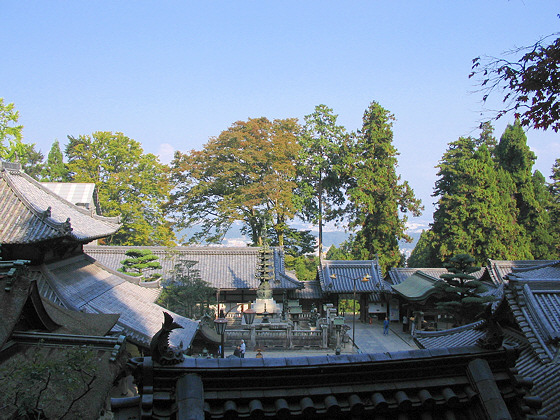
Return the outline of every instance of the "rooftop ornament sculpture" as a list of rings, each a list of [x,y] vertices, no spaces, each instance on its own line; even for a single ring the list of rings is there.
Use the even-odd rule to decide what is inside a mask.
[[[164,311],[164,322],[161,329],[153,336],[150,345],[150,349],[152,360],[162,365],[170,365],[177,364],[183,361],[184,357],[182,351],[170,348],[169,341],[169,335],[174,329],[183,328],[182,326],[175,322],[170,314]]]
[[[497,321],[495,314],[492,313],[492,304],[488,304],[483,312],[478,316],[486,321],[481,325],[480,329],[486,330],[486,334],[484,336],[477,340],[477,345],[483,349],[494,350],[499,349],[502,345],[504,337],[503,331],[501,327]]]

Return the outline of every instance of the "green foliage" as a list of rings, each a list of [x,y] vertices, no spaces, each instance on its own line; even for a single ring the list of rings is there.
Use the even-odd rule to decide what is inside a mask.
[[[149,272],[162,268],[161,264],[157,261],[158,257],[152,253],[152,251],[148,249],[130,249],[124,254],[131,257],[121,261],[122,266],[118,271],[137,277],[142,277],[142,281],[154,281],[161,278],[162,274],[152,273]]]
[[[35,150],[35,144],[24,144],[22,134],[23,126],[18,124],[19,116],[19,112],[15,110],[13,103],[5,104],[3,98],[0,98],[0,160],[15,162],[20,162],[24,171],[32,177],[37,178],[40,173],[43,156],[40,151]]]
[[[548,209],[551,220],[551,226],[550,230],[552,235],[556,238],[556,244],[555,255],[560,255],[560,184],[560,158],[555,161],[553,166],[551,178],[552,182],[547,186],[550,193],[550,200],[548,204]]]
[[[32,360],[21,360],[17,354],[0,367],[0,417],[5,418],[68,418],[75,403],[82,399],[87,397],[96,378],[96,359],[94,350],[82,347],[76,347],[65,349],[58,349],[55,353],[38,348],[34,351]]]
[[[298,202],[303,220],[316,224],[319,228],[319,252],[322,253],[322,230],[324,222],[336,219],[340,214],[339,209],[344,203],[345,199],[342,181],[338,170],[341,158],[340,151],[347,134],[344,127],[337,125],[337,115],[332,114],[333,110],[325,105],[318,105],[312,114],[305,116],[305,123],[298,141],[301,148],[299,153],[297,165],[298,169],[298,194],[294,197]]]
[[[197,264],[197,261],[182,260],[175,265],[171,279],[164,284],[162,292],[159,297],[157,303],[178,314],[191,319],[198,319],[210,312],[209,306],[216,303],[216,289],[209,286],[209,283],[201,279],[199,270],[193,267]]]
[[[58,141],[54,141],[52,145],[48,155],[46,164],[42,172],[43,180],[53,182],[67,182],[69,177],[68,173],[68,169],[66,165],[63,161],[63,155]]]
[[[353,260],[352,250],[352,246],[353,238],[351,237],[345,241],[340,244],[339,248],[333,245],[329,249],[327,252],[326,257],[327,260]]]
[[[515,49],[510,54],[515,55],[512,61],[505,58],[488,57],[481,60],[479,56],[473,60],[472,72],[469,77],[477,75],[480,79],[484,102],[494,91],[503,92],[503,108],[497,111],[496,119],[511,112],[518,118],[523,126],[530,126],[546,130],[550,128],[557,132],[560,128],[560,103],[558,99],[560,94],[560,69],[558,65],[560,53],[560,38],[549,40],[559,34],[554,34],[543,39],[530,46]]]
[[[441,266],[441,262],[437,260],[434,255],[434,248],[432,245],[433,240],[432,237],[432,232],[423,230],[418,241],[415,246],[407,262],[407,266],[415,268],[432,267],[437,267]]]
[[[359,229],[353,243],[353,254],[356,259],[375,259],[378,255],[382,270],[399,265],[402,258],[399,248],[399,240],[412,240],[406,233],[406,213],[410,212],[417,217],[422,209],[420,201],[414,197],[413,191],[406,181],[402,182],[396,172],[398,152],[392,144],[393,138],[392,126],[393,116],[376,102],[372,102],[364,114],[362,130],[345,147],[342,163],[349,187],[348,193],[350,204],[348,208],[349,224],[350,228]]]
[[[16,152],[20,157],[23,153],[22,132],[23,126],[17,124],[19,119],[19,112],[14,109],[14,103],[5,104],[3,98],[0,98],[0,158],[4,160],[14,160]]]
[[[319,265],[319,260],[317,256],[309,255],[304,255],[294,256],[289,254],[285,256],[285,266],[287,270],[294,271],[296,272],[296,276],[299,281],[308,281],[315,280],[317,275],[317,268]]]
[[[354,300],[355,299],[341,299],[338,303],[338,311],[340,314],[353,313],[359,314],[360,312],[360,305],[358,299]]]
[[[310,230],[299,230],[289,227],[288,226],[284,232],[284,246],[283,248],[286,255],[295,256],[309,254],[314,252],[316,248],[316,237],[312,234]],[[270,246],[279,246],[278,237],[272,228],[269,230]]]
[[[551,225],[550,216],[547,210],[547,206],[551,199],[544,185],[545,181],[540,173],[532,173],[532,168],[536,158],[535,154],[531,151],[527,144],[527,139],[519,121],[516,121],[514,125],[508,125],[503,134],[495,150],[497,164],[509,173],[515,185],[515,191],[514,195],[518,212],[518,221],[523,227],[530,242],[530,252],[533,258],[540,259],[547,259],[555,257],[556,238],[551,234]]]
[[[439,290],[438,300],[436,307],[454,317],[458,324],[462,325],[466,323],[474,321],[476,316],[482,312],[486,304],[494,300],[493,296],[479,296],[487,290],[483,283],[478,280],[471,274],[482,269],[474,266],[475,259],[467,254],[458,254],[451,258],[444,266],[448,269],[448,273],[439,276],[445,281],[440,282],[435,285]]]
[[[175,237],[170,224],[165,218],[164,207],[172,187],[168,175],[166,166],[160,163],[157,157],[151,154],[144,154],[140,144],[121,133],[96,132],[91,135],[82,135],[78,137],[69,136],[65,152],[68,160],[67,168],[72,182],[94,182],[98,189],[98,196],[101,209],[104,216],[120,216],[123,226],[118,232],[107,239],[105,244],[116,245],[172,245]]]
[[[425,252],[429,257],[427,262],[436,264],[447,260],[456,254],[467,253],[473,256],[478,264],[485,264],[489,258],[496,259],[527,259],[531,256],[528,239],[523,228],[517,221],[518,212],[514,198],[515,186],[510,176],[504,169],[496,167],[490,152],[492,145],[487,143],[489,133],[483,131],[484,135],[479,138],[463,137],[451,143],[438,166],[439,170],[434,195],[439,197],[430,232],[426,238],[431,248]]]
[[[168,205],[180,230],[197,225],[201,228],[189,241],[220,242],[234,221],[242,221],[248,229],[253,245],[261,246],[269,222],[274,230],[279,246],[283,245],[287,222],[297,213],[292,193],[296,187],[295,179],[296,171],[295,162],[299,149],[296,139],[300,128],[295,119],[287,119],[270,121],[265,117],[237,122],[207,143],[202,150],[185,153],[177,152],[172,163],[173,182],[175,187]]]

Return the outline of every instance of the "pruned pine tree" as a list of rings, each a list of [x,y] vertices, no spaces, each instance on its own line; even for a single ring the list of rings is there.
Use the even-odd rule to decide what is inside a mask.
[[[118,270],[131,276],[140,277],[144,281],[154,281],[162,277],[162,275],[158,273],[153,273],[154,270],[157,270],[162,268],[161,264],[157,261],[158,257],[149,249],[130,249],[124,254],[130,257],[121,261],[122,267]]]
[[[477,315],[483,312],[485,306],[496,299],[492,295],[481,296],[487,289],[482,282],[476,279],[472,274],[482,268],[474,266],[475,259],[467,254],[458,254],[451,258],[444,265],[449,272],[440,276],[443,281],[434,285],[439,289],[438,302],[435,304],[438,309],[447,313],[455,319],[459,325],[474,321]]]

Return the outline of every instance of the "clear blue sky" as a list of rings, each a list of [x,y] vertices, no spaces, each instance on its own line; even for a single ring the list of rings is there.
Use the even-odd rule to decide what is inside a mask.
[[[66,145],[67,135],[90,134],[95,131],[119,131],[143,144],[144,151],[157,154],[167,163],[173,150],[201,149],[203,144],[236,121],[254,117],[282,118],[296,117],[301,120],[319,104],[329,105],[339,116],[339,122],[349,130],[359,129],[363,112],[373,99],[395,114],[394,143],[400,153],[398,170],[424,202],[427,209],[421,221],[431,220],[436,165],[450,142],[463,135],[477,135],[482,106],[473,81],[468,78],[473,58],[480,55],[497,56],[514,47],[531,44],[540,37],[560,30],[559,1],[502,0],[438,1],[241,1],[5,1],[0,2],[2,61],[0,68],[0,96],[18,108],[26,142],[34,142],[46,156],[54,139]],[[527,133],[530,145],[539,158],[536,167],[548,178],[554,160],[560,156],[560,134],[531,131]],[[495,123],[497,138],[512,118]]]

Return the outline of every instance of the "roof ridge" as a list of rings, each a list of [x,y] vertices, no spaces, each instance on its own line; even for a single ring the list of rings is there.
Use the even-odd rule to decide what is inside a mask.
[[[43,192],[53,197],[83,214],[104,222],[115,223],[120,224],[120,216],[112,217],[97,215],[94,210],[88,210],[82,207],[78,206],[71,202],[67,200],[63,197],[57,194],[35,179],[27,174],[23,171],[19,170],[8,170],[9,175],[15,175],[23,177],[26,181],[30,183],[39,189]],[[11,188],[14,190],[13,184],[10,184]],[[66,222],[61,222],[62,225]],[[52,223],[58,223],[57,221]]]
[[[5,169],[1,171],[9,175],[3,177],[9,187],[12,191],[24,205],[30,211],[44,223],[48,226],[56,230],[65,235],[70,233],[72,230],[69,217],[65,222],[56,222],[51,218],[50,207],[45,210],[41,210],[32,203],[22,194],[21,194],[11,178],[11,175],[23,175],[35,182],[37,182],[23,172],[9,171],[13,173],[10,173]]]

